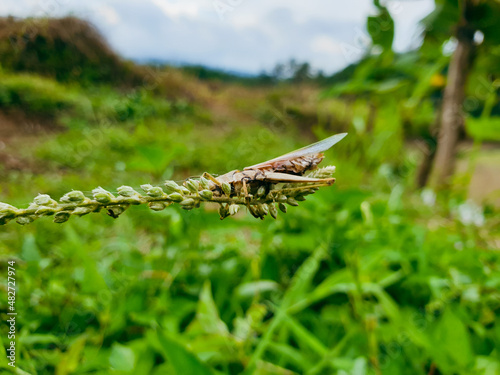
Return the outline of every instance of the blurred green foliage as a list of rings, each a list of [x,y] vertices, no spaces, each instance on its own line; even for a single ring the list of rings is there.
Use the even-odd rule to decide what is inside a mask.
[[[85,117],[85,111],[87,108],[88,99],[75,89],[60,84],[50,79],[43,78],[39,76],[25,74],[15,75],[2,73],[0,76],[0,108],[7,110],[19,110],[29,116],[47,117],[53,119],[65,112],[71,112],[74,117]]]
[[[361,135],[369,112],[358,110],[348,137],[327,154],[328,161],[337,165],[337,186],[322,190],[303,204],[275,221],[256,222],[246,214],[220,222],[214,208],[187,212],[173,208],[156,213],[137,207],[115,221],[108,216],[84,217],[59,226],[45,219],[25,227],[8,225],[0,233],[3,272],[8,258],[17,260],[18,365],[31,374],[212,374],[369,373],[426,374],[434,367],[444,374],[494,374],[499,368],[500,258],[492,246],[499,238],[497,210],[491,207],[479,213],[457,193],[433,203],[432,192],[414,193],[411,182],[417,161],[414,151],[406,151],[397,119],[399,113],[387,102],[370,138]],[[71,188],[89,190],[99,185],[110,188],[125,184],[158,183],[165,178],[182,178],[208,171],[221,173],[278,155],[300,145],[292,128],[276,131],[263,125],[235,124],[225,130],[217,130],[211,121],[198,123],[198,109],[172,111],[172,105],[140,92],[121,97],[112,90],[103,88],[85,94],[101,122],[80,117],[66,132],[45,137],[29,155],[43,165],[39,171],[3,171],[1,200],[22,205],[38,191],[58,196]],[[328,134],[327,130],[317,127],[318,138]],[[342,112],[343,103],[336,103],[337,111]],[[1,364],[8,371],[4,357]]]
[[[487,199],[482,207],[466,200],[465,176],[458,176],[451,190],[440,196],[414,189],[414,176],[423,152],[408,139],[428,133],[445,80],[443,75],[448,58],[439,52],[439,59],[414,54],[369,56],[341,75],[347,81],[326,92],[321,102],[304,100],[301,89],[311,97],[318,89],[307,86],[243,87],[232,83],[201,96],[206,86],[181,75],[170,75],[170,81],[128,90],[103,82],[81,85],[7,71],[0,75],[0,104],[2,111],[22,111],[29,116],[49,117],[66,131],[42,133],[35,140],[12,136],[4,151],[21,160],[24,168],[8,168],[7,163],[0,164],[0,200],[23,207],[39,192],[59,197],[71,189],[87,191],[99,186],[110,189],[123,185],[157,184],[168,178],[179,180],[205,172],[222,173],[283,154],[316,139],[347,130],[350,135],[326,154],[325,163],[337,165],[337,184],[321,191],[277,220],[258,222],[244,213],[221,222],[214,206],[188,212],[172,207],[158,213],[136,206],[116,221],[105,214],[79,218],[60,226],[43,219],[24,227],[13,224],[0,228],[0,274],[5,279],[8,259],[16,259],[17,301],[17,372],[8,367],[5,356],[0,357],[0,372],[17,374],[359,374],[500,374],[500,226],[498,209]],[[490,68],[483,58],[470,90],[487,87],[476,96],[478,105],[469,114],[468,131],[475,139],[498,139],[498,126],[491,118],[499,104],[494,83],[480,84]],[[394,28],[382,6],[377,17],[387,21],[387,30],[377,44],[389,50]],[[176,95],[176,89],[190,85],[191,95]],[[0,330],[3,346],[8,346],[5,323]],[[5,295],[0,300],[0,311],[8,307]]]

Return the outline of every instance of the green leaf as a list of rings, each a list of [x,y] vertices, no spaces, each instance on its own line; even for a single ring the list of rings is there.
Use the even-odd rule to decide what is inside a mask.
[[[298,373],[277,365],[273,363],[265,361],[260,361],[258,364],[256,369],[252,373],[252,375],[298,375]]]
[[[213,333],[226,336],[229,332],[225,323],[220,319],[217,307],[212,297],[210,281],[206,280],[203,286],[202,291],[200,295],[197,311],[197,319],[202,327],[206,333]]]
[[[112,347],[110,356],[109,357],[109,362],[112,368],[119,371],[132,371],[135,365],[136,360],[134,351],[132,349],[118,343],[114,343]]]
[[[236,290],[236,295],[241,298],[252,297],[260,293],[266,292],[275,291],[279,290],[279,284],[274,281],[270,280],[259,280],[259,281],[244,283],[239,285]]]
[[[178,375],[213,375],[213,372],[192,353],[186,349],[183,345],[170,337],[166,334],[158,331],[158,339],[164,351],[165,356],[171,364],[173,368]]]
[[[382,289],[379,285],[372,283],[364,283],[362,286],[364,292],[368,292],[373,294],[376,296],[388,317],[389,317],[394,321],[399,321],[400,315],[398,306],[389,294]]]
[[[21,337],[19,340],[24,344],[22,345],[31,345],[40,344],[44,345],[51,344],[59,344],[60,340],[60,338],[54,335],[50,334],[36,334],[34,333],[29,335]]]
[[[253,352],[244,374],[250,374],[255,372],[255,366],[261,359],[268,345],[271,343],[273,335],[276,330],[282,323],[286,317],[286,311],[293,303],[301,298],[306,294],[314,276],[318,270],[321,261],[326,256],[325,247],[321,246],[315,249],[313,254],[306,259],[294,275],[290,286],[284,296],[280,307],[273,318],[259,343]]]
[[[290,328],[294,334],[296,338],[298,343],[303,343],[316,352],[321,356],[325,356],[328,351],[326,347],[314,334],[309,331],[296,320],[292,317],[286,316],[285,321]]]
[[[389,12],[385,7],[378,5],[377,7],[379,11],[376,16],[371,16],[367,18],[367,29],[372,39],[373,44],[382,47],[386,51],[391,50],[394,37],[394,22]]]
[[[21,255],[22,259],[28,262],[32,261],[36,262],[40,261],[41,257],[38,248],[36,244],[35,237],[31,234],[27,234],[25,237],[22,247],[22,250]]]
[[[3,366],[7,367],[8,365],[8,361],[5,355],[2,355],[0,358],[0,367],[4,367]],[[6,350],[3,344],[2,340],[0,340],[0,350],[2,354],[6,353]]]
[[[476,359],[475,369],[478,373],[486,375],[496,375],[500,373],[500,361],[496,359],[486,356],[477,356]]]
[[[318,269],[321,261],[326,256],[326,252],[323,246],[316,248],[312,255],[305,260],[293,277],[291,285],[286,292],[283,298],[282,308],[285,309],[289,307],[293,303],[307,295],[307,290],[311,284],[312,280]]]
[[[334,273],[327,278],[312,291],[304,295],[304,297],[290,307],[289,312],[294,313],[300,311],[310,305],[335,293],[347,293],[351,290],[355,289],[355,285],[352,281],[352,276],[347,269],[343,269]]]
[[[269,344],[269,350],[274,352],[281,357],[286,359],[297,366],[303,369],[303,370],[307,370],[312,367],[312,363],[306,358],[306,356],[301,353],[301,351],[288,345],[276,343],[273,342]]]
[[[354,362],[354,365],[352,370],[352,374],[355,375],[363,375],[367,374],[367,362],[366,358],[362,357],[358,357]]]
[[[96,265],[93,261],[89,259],[84,259],[84,276],[82,284],[82,290],[89,293],[96,292],[101,292],[108,289],[106,284],[103,278],[99,272]]]
[[[56,373],[59,375],[64,375],[72,373],[77,369],[79,364],[83,349],[84,349],[87,338],[86,336],[81,336],[72,343],[68,351],[63,354],[57,366]]]
[[[434,353],[437,364],[445,370],[447,369],[452,370],[458,367],[463,370],[469,367],[474,361],[473,353],[471,347],[469,334],[465,325],[449,307],[440,319],[434,332]]]

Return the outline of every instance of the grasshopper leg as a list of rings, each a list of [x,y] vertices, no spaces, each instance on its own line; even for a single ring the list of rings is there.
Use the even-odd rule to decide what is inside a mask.
[[[242,188],[244,193],[245,199],[245,201],[248,207],[250,200],[250,196],[248,192],[247,182],[246,179],[243,179],[242,182]]]
[[[204,172],[202,175],[203,177],[208,179],[214,183],[217,186],[222,189],[222,185],[221,184],[218,180],[209,173],[208,172]]]

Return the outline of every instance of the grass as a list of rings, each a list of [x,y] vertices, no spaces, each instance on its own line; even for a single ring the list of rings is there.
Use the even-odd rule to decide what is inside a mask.
[[[6,275],[6,259],[16,259],[17,301],[17,365],[29,374],[347,374],[495,374],[500,368],[499,313],[500,289],[498,209],[493,206],[476,207],[466,202],[459,187],[435,199],[431,192],[414,191],[413,180],[418,160],[405,146],[398,124],[401,118],[390,100],[378,115],[373,135],[367,135],[362,125],[368,113],[359,111],[346,139],[327,152],[325,163],[337,165],[335,186],[320,191],[276,221],[259,221],[240,213],[231,220],[219,221],[215,206],[187,212],[174,206],[158,213],[139,206],[115,220],[103,213],[72,220],[60,227],[49,220],[38,220],[27,226],[7,225],[0,232],[1,274]],[[122,185],[160,184],[164,179],[180,180],[207,171],[221,173],[271,158],[309,143],[303,138],[332,134],[326,123],[305,130],[297,128],[287,107],[299,101],[293,88],[283,88],[269,96],[255,88],[248,88],[248,106],[227,94],[246,90],[238,86],[222,89],[212,103],[195,100],[184,105],[147,91],[123,97],[111,87],[75,88],[91,102],[95,117],[69,116],[66,132],[47,135],[34,146],[20,142],[17,152],[37,167],[20,171],[2,169],[1,200],[21,207],[39,193],[61,196],[72,189],[85,191],[98,185],[108,189]],[[344,103],[331,101],[327,103],[343,124]],[[0,365],[6,373],[12,372],[3,356]],[[6,325],[2,326],[3,345],[7,346]],[[5,297],[0,302],[3,311],[7,305]],[[484,221],[468,220],[479,215]]]
[[[86,112],[91,111],[88,100],[85,96],[81,95],[76,89],[59,84],[53,80],[34,75],[24,74],[0,74],[0,108],[7,110],[17,109],[22,111],[29,116],[47,117],[54,119],[63,112],[71,112],[74,117],[81,117],[85,118]]]
[[[475,139],[481,141],[500,141],[500,118],[496,117],[490,118],[473,118],[471,117],[467,119],[466,126],[467,132]]]

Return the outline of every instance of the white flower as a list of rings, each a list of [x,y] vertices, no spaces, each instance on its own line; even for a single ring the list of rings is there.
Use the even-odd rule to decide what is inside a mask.
[[[433,207],[435,205],[436,199],[436,195],[434,191],[430,189],[424,189],[421,193],[421,198],[424,204],[427,206]]]
[[[458,206],[458,219],[462,224],[467,225],[484,226],[485,220],[483,213],[483,208],[480,206],[469,200],[464,203]]]

